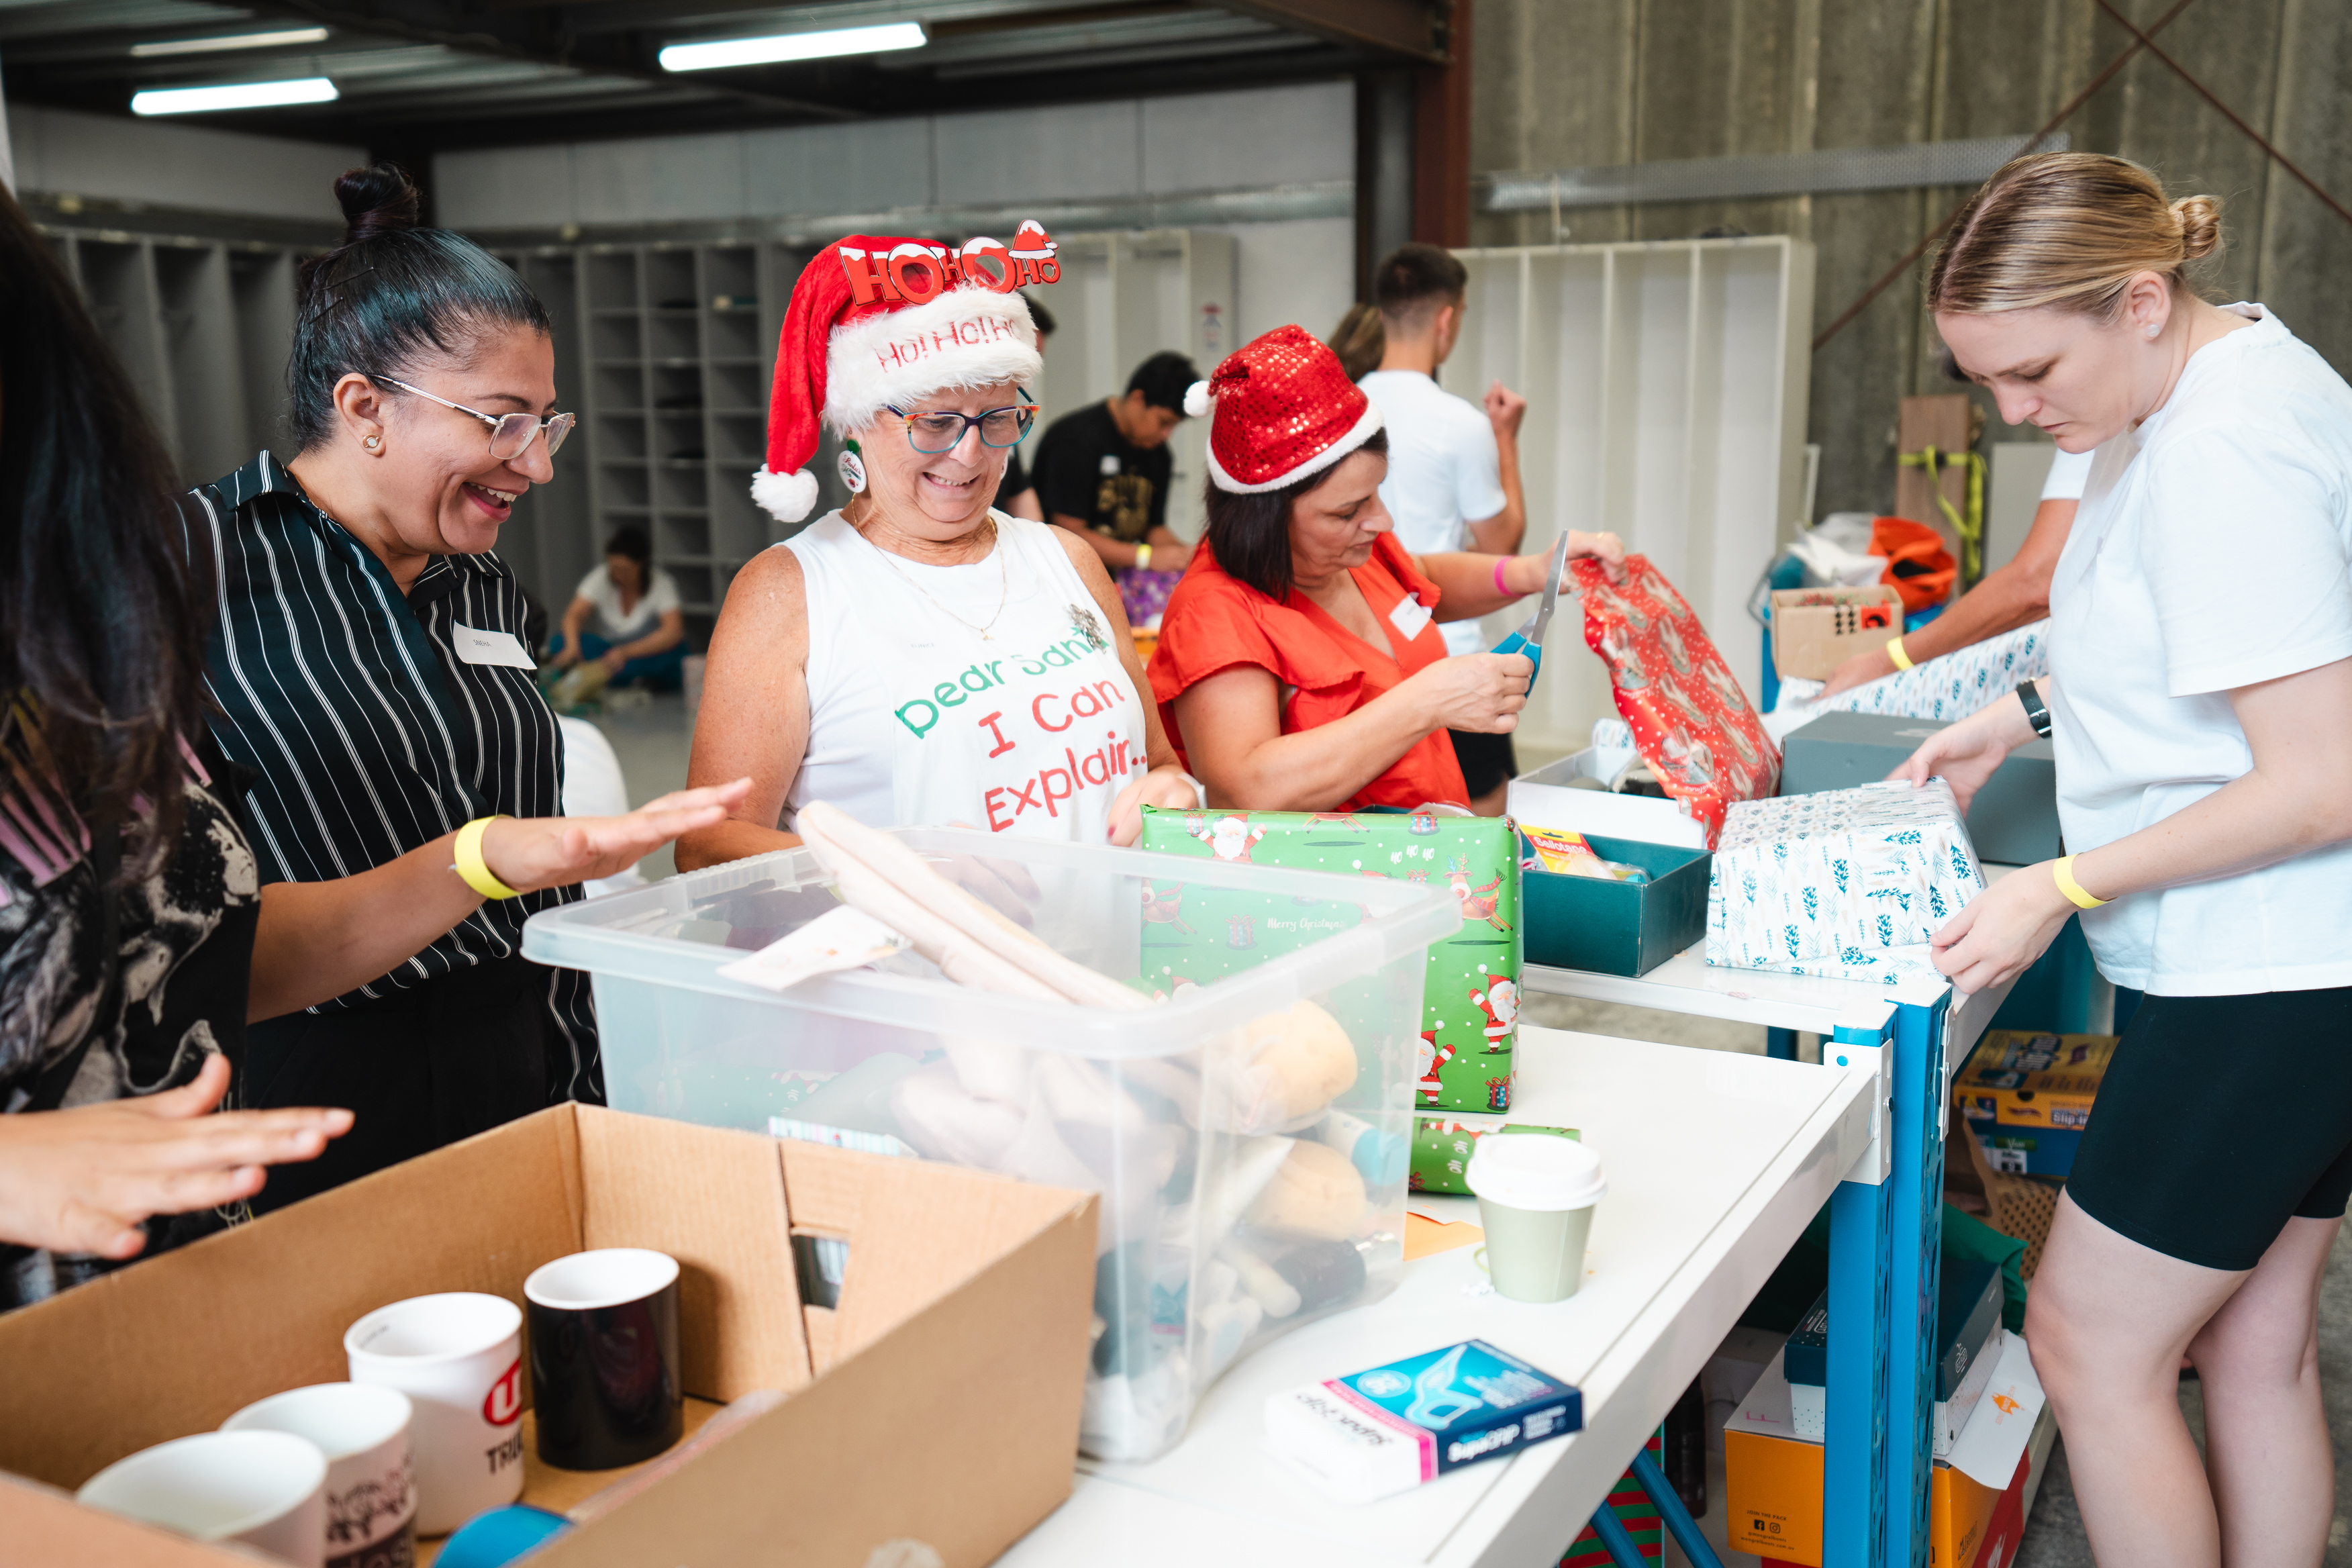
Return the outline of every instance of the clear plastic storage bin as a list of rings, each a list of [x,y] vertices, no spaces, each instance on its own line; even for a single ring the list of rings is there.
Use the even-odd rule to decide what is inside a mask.
[[[1456,900],[1426,886],[938,829],[899,829],[899,837],[1066,955],[1164,1001],[1140,1011],[1086,1008],[963,988],[911,952],[873,968],[817,977],[779,994],[720,977],[719,969],[835,906],[826,875],[806,849],[739,861],[534,916],[524,932],[527,957],[593,973],[608,1098],[614,1109],[943,1160],[1101,1194],[1097,1316],[1082,1445],[1106,1459],[1147,1459],[1174,1445],[1199,1394],[1243,1352],[1292,1326],[1384,1295],[1401,1273],[1406,1169],[1426,949],[1461,925]],[[1186,952],[1255,948],[1259,931],[1283,934],[1262,963],[1197,986],[1186,978]],[[1213,889],[1216,920],[1186,921],[1187,894]]]

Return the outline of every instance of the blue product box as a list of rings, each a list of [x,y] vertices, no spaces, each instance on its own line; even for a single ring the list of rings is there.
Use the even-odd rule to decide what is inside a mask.
[[[1581,1398],[1579,1390],[1482,1340],[1474,1340],[1267,1397],[1264,1445],[1342,1500],[1364,1503],[1407,1489],[1454,1469],[1581,1429]]]

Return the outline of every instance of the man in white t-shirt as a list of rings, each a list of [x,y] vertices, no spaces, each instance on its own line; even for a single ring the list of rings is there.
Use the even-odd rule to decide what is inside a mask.
[[[2027,536],[2012,559],[1992,572],[1930,622],[1899,637],[1906,658],[1913,664],[1960,649],[2048,616],[2052,578],[2071,531],[2095,452],[2073,454],[2056,451]],[[1885,644],[1849,657],[1833,673],[1822,694],[1825,698],[1897,672],[1890,649]]]
[[[1381,262],[1374,283],[1385,342],[1380,367],[1359,383],[1381,412],[1390,444],[1388,477],[1379,490],[1399,542],[1415,554],[1468,550],[1496,554],[1517,553],[1526,533],[1527,521],[1516,441],[1527,402],[1496,382],[1486,392],[1482,408],[1440,388],[1433,376],[1457,341],[1468,278],[1464,265],[1442,247],[1414,242],[1402,247]],[[1450,731],[1475,812],[1500,816],[1516,762],[1511,735]],[[1454,655],[1484,651],[1486,644],[1479,621],[1444,623],[1440,628]]]

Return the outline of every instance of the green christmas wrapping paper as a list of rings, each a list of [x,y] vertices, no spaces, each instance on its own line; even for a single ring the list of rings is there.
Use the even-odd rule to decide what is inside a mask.
[[[1467,1121],[1454,1116],[1423,1114],[1416,1117],[1409,1154],[1408,1181],[1410,1191],[1465,1195],[1469,1191],[1465,1179],[1467,1164],[1480,1138],[1496,1132],[1552,1135],[1580,1142],[1580,1130],[1515,1122],[1492,1115],[1472,1115]]]
[[[1414,1102],[1419,1110],[1498,1112],[1509,1108],[1523,949],[1516,829],[1507,818],[1454,817],[1430,813],[1308,813],[1174,811],[1146,807],[1140,847],[1170,855],[1403,879],[1448,889],[1459,901],[1463,922],[1454,935],[1431,944]],[[1147,941],[1171,976],[1203,984],[1303,945],[1349,922],[1330,903],[1186,885],[1179,869],[1145,889]]]

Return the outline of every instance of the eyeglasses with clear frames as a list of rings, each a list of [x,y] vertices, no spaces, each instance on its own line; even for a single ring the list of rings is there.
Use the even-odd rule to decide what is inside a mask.
[[[1039,410],[1039,405],[1026,403],[987,410],[976,416],[951,411],[931,411],[910,414],[893,405],[885,405],[905,421],[908,440],[915,450],[928,456],[950,452],[961,442],[967,428],[978,428],[982,445],[1000,449],[1013,447],[1025,437]]]
[[[500,460],[509,460],[523,454],[532,438],[544,429],[548,454],[551,458],[561,447],[577,420],[574,413],[559,413],[542,419],[531,414],[521,412],[495,416],[445,399],[396,378],[382,375],[373,377],[479,420],[491,427],[489,455]]]

